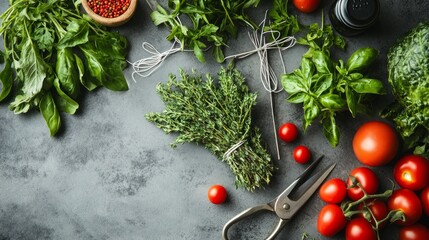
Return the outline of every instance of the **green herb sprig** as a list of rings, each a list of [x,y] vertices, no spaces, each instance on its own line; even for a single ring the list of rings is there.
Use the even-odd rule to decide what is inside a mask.
[[[188,48],[193,50],[195,55],[199,61],[205,62],[204,51],[207,47],[212,47],[213,56],[217,62],[224,62],[224,56],[222,48],[225,46],[229,37],[236,37],[240,25],[247,25],[253,28],[257,28],[255,24],[245,12],[248,9],[259,5],[260,0],[222,0],[210,1],[188,0],[169,0],[167,9],[162,7],[161,5],[157,5],[157,9],[151,13],[152,20],[156,26],[163,24],[167,25],[172,30],[166,38],[170,41],[177,39],[181,44],[183,48]],[[189,19],[192,24],[186,25],[180,20],[182,16],[187,16],[181,20]]]
[[[211,75],[206,75],[205,82],[202,76],[194,72],[191,75],[180,69],[180,79],[176,79],[175,75],[170,75],[168,82],[157,86],[157,91],[166,105],[166,109],[159,113],[150,113],[146,115],[147,119],[155,124],[167,133],[175,132],[179,134],[172,146],[189,142],[194,142],[202,144],[221,160],[227,163],[236,177],[235,182],[236,187],[241,187],[247,190],[252,191],[269,183],[274,169],[270,155],[261,144],[261,136],[258,128],[252,127],[251,111],[256,102],[257,95],[250,92],[240,72],[230,66],[226,69],[222,68],[219,73],[217,82]],[[232,146],[243,141],[241,145],[228,156],[223,156]]]
[[[51,135],[55,135],[60,128],[61,124],[60,112],[74,114],[79,107],[78,100],[82,86],[90,91],[100,86],[117,91],[127,90],[128,86],[122,71],[126,64],[125,58],[128,43],[125,37],[113,32],[109,32],[103,27],[91,21],[89,17],[81,14],[78,8],[80,1],[60,0],[10,0],[10,7],[0,16],[1,20],[0,34],[4,40],[4,55],[5,65],[0,75],[2,86],[0,97],[0,101],[4,100],[11,92],[14,86],[17,94],[9,107],[17,114],[25,113],[32,109],[40,110],[49,128]]]
[[[305,131],[315,120],[319,118],[323,126],[323,132],[330,144],[334,147],[338,146],[340,134],[339,129],[336,123],[336,114],[339,112],[349,111],[354,118],[357,113],[367,113],[365,103],[369,94],[385,94],[385,90],[381,81],[376,79],[367,77],[363,74],[375,60],[379,52],[372,48],[363,48],[359,49],[352,54],[346,62],[340,60],[337,62],[330,57],[330,51],[333,46],[344,48],[345,44],[344,39],[334,34],[331,26],[323,26],[323,20],[320,28],[317,23],[310,25],[309,32],[305,38],[299,38],[298,43],[309,46],[309,50],[304,54],[299,68],[288,74],[282,75],[282,84],[285,90],[289,95],[286,101],[297,104],[303,104],[304,116],[303,127]]]

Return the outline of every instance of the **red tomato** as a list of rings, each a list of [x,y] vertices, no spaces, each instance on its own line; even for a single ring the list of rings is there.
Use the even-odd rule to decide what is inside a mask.
[[[366,192],[368,194],[375,194],[377,191],[379,183],[376,174],[370,169],[366,167],[360,167],[353,169],[349,175],[357,179],[361,186]],[[350,199],[354,201],[358,200],[364,196],[362,189],[356,186],[357,187],[349,188],[347,190],[347,194]],[[353,183],[350,177],[349,177],[347,181],[347,184],[349,187],[353,185]]]
[[[396,181],[402,188],[406,188],[415,191],[420,190],[428,186],[429,180],[429,160],[421,156],[415,155],[407,155],[402,158],[395,164],[394,171],[394,177]]]
[[[294,149],[293,156],[296,162],[301,163],[299,164],[304,164],[308,162],[309,161],[311,157],[311,153],[309,149],[305,146],[302,145],[298,146]]]
[[[414,224],[414,225],[402,227],[399,233],[400,240],[428,240],[429,238],[429,229],[423,225],[419,224]]]
[[[400,210],[404,213],[405,217],[405,221],[399,220],[395,222],[400,225],[407,226],[411,225],[417,222],[421,218],[422,214],[422,206],[419,197],[412,191],[408,189],[399,189],[395,190],[388,200],[388,206],[390,210]]]
[[[342,210],[338,205],[334,204],[328,204],[322,208],[319,214],[317,222],[317,226],[318,232],[324,236],[333,236],[344,228],[347,222]]]
[[[366,205],[367,210],[371,211],[372,215],[369,215],[369,222],[375,226],[374,217],[377,222],[378,222],[386,218],[389,212],[388,208],[385,202],[379,199],[374,199],[376,200],[371,201],[368,203]],[[359,211],[360,209],[361,211],[364,207],[363,203],[358,206]],[[380,227],[384,226],[385,222],[380,226]],[[362,213],[361,215],[359,216],[364,217]]]
[[[384,165],[391,161],[395,156],[398,150],[399,145],[399,141],[398,136],[396,132],[391,126],[386,123],[378,121],[372,121],[364,124],[358,129],[354,136],[353,141],[353,149],[356,156],[358,160],[367,165],[372,166],[379,166]]]
[[[377,236],[373,229],[371,225],[366,219],[360,217],[352,219],[348,224],[347,224],[345,232],[346,236],[346,240],[376,240]]]
[[[319,191],[320,198],[324,201],[328,203],[339,203],[343,201],[345,199],[347,192],[346,187],[347,189],[346,183],[341,179],[337,178],[333,178],[325,182],[321,187]]]
[[[293,3],[296,8],[300,11],[305,13],[309,13],[315,11],[318,7],[320,4],[320,0],[293,0]]]
[[[214,185],[210,187],[208,191],[208,199],[214,204],[219,204],[224,203],[227,197],[227,192],[225,188],[223,186],[219,185]]]
[[[286,123],[281,126],[280,126],[278,134],[279,134],[280,139],[281,139],[285,142],[291,142],[295,140],[297,138],[299,131],[296,125],[292,123]]]
[[[420,200],[421,200],[422,206],[426,215],[429,216],[429,185],[428,187],[424,188],[422,192],[421,191]]]

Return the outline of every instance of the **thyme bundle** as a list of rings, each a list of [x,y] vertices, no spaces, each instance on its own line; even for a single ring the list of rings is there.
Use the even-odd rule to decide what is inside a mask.
[[[167,133],[175,132],[179,135],[172,144],[172,148],[187,142],[194,142],[202,144],[221,160],[227,163],[235,176],[235,187],[241,187],[249,191],[253,191],[269,183],[274,169],[270,155],[261,144],[261,136],[258,128],[252,127],[251,111],[256,102],[257,95],[250,92],[241,73],[230,65],[228,68],[222,68],[218,74],[217,82],[209,73],[205,79],[199,74],[194,71],[190,74],[180,69],[180,79],[178,80],[175,75],[171,75],[166,83],[160,83],[156,88],[167,108],[163,112],[146,114],[146,118]]]

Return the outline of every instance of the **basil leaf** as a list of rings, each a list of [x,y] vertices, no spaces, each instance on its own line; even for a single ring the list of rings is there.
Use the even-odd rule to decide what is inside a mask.
[[[339,110],[344,109],[347,105],[347,103],[340,95],[331,93],[328,93],[321,96],[320,95],[319,101],[322,105],[322,106],[331,110]]]
[[[352,116],[355,117],[357,112],[357,97],[352,89],[348,86],[347,85],[345,89],[346,95],[346,99],[349,110]]]
[[[313,54],[312,59],[318,72],[324,74],[329,74],[333,72],[333,66],[332,61],[329,56],[321,51],[314,51]]]
[[[361,48],[354,52],[349,58],[346,66],[349,72],[362,71],[364,70],[372,64],[375,60],[379,53],[377,50],[372,48],[367,47],[365,48]]]
[[[335,113],[333,112],[329,112],[329,115],[324,117],[322,121],[323,129],[324,136],[325,136],[332,147],[336,147],[338,145],[340,136],[340,132],[338,127],[336,123],[335,117]]]
[[[313,63],[310,59],[306,58],[302,58],[301,64],[300,68],[301,68],[302,77],[305,79],[311,79],[314,73],[315,67]],[[310,86],[309,82],[308,85],[309,86]]]
[[[126,64],[124,56],[119,54],[119,42],[113,38],[106,38],[104,37],[94,36],[86,43],[79,46],[87,61],[87,68],[91,77],[92,77],[100,84],[111,90],[120,91],[128,90],[128,85],[122,71]]]
[[[354,81],[350,82],[349,85],[355,91],[358,93],[362,93],[381,94],[386,94],[386,91],[384,87],[382,82],[376,79],[365,78],[361,78],[361,79]]]
[[[317,96],[319,96],[325,92],[326,90],[330,89],[332,85],[333,75],[331,74],[323,74],[321,75],[315,75],[315,77],[313,79],[313,83],[311,89],[313,93]]]
[[[76,99],[79,93],[79,71],[77,68],[75,56],[71,48],[64,48],[62,49],[58,49],[57,51],[56,74],[66,94],[70,96],[74,99]]]
[[[13,86],[13,71],[11,67],[11,62],[8,60],[7,59],[3,70],[1,71],[0,76],[0,80],[2,84],[2,86],[0,94],[0,101],[1,101],[9,95],[11,90]]]
[[[17,70],[17,75],[23,83],[23,85],[21,89],[23,94],[30,97],[36,95],[41,91],[48,72],[51,72],[51,68],[43,59],[39,52],[39,50],[36,45],[34,45],[31,39],[27,39],[22,47],[22,50],[20,58],[20,64],[21,64]]]
[[[298,93],[291,94],[287,99],[288,102],[293,103],[303,103],[307,94],[303,92],[296,92]]]
[[[60,84],[60,82],[57,77],[54,81],[54,84],[53,84],[58,94],[58,97],[55,98],[56,102],[58,106],[59,111],[62,111],[71,114],[75,114],[76,110],[79,108],[79,104],[70,97],[62,90]]]
[[[60,49],[72,47],[88,42],[89,29],[89,25],[87,21],[79,20],[78,22],[77,20],[69,23],[67,27],[67,32],[59,41],[56,48]]]
[[[307,95],[304,100],[303,108],[304,110],[304,130],[306,130],[308,126],[310,126],[313,121],[320,115],[320,110],[314,98],[308,95]]]
[[[39,108],[47,124],[50,131],[51,136],[55,135],[58,131],[60,127],[61,123],[59,112],[52,96],[51,92],[46,92],[44,96],[42,98],[39,105]]]
[[[225,61],[225,57],[221,47],[219,46],[215,46],[213,52],[214,59],[219,63],[221,63]]]
[[[286,92],[290,94],[294,94],[300,92],[306,92],[306,90],[304,86],[302,84],[302,79],[295,74],[293,73],[288,73],[290,74],[286,74],[282,75],[281,80],[283,87]]]

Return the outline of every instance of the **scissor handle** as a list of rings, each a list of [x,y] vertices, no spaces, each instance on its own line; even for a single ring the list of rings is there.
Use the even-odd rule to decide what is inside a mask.
[[[227,222],[223,228],[222,233],[222,239],[224,240],[228,240],[227,231],[228,233],[229,228],[235,224],[236,223],[254,214],[261,211],[267,211],[274,212],[274,210],[271,206],[267,204],[263,204],[263,205],[256,206],[251,208],[249,208],[240,213]],[[275,238],[285,225],[287,221],[280,219],[280,220],[271,234],[265,239],[267,240],[271,240]]]

